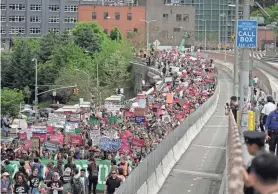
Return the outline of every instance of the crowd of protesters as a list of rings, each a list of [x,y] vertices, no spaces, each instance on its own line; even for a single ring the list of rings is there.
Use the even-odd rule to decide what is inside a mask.
[[[123,108],[116,112],[109,112],[99,105],[93,105],[90,117],[79,121],[80,136],[82,141],[77,144],[70,144],[64,129],[54,128],[47,136],[45,142],[56,136],[61,136],[63,139],[56,149],[49,149],[45,146],[41,146],[39,150],[31,151],[18,138],[13,141],[1,143],[1,193],[23,194],[28,193],[35,194],[39,193],[58,194],[66,193],[81,194],[96,193],[97,188],[108,194],[112,194],[125,180],[136,166],[173,130],[185,119],[208,99],[214,93],[216,85],[216,75],[212,61],[201,56],[195,56],[191,54],[174,49],[169,51],[157,51],[152,54],[151,64],[160,70],[163,83],[161,87],[156,87],[149,95],[139,94],[129,108]],[[97,144],[91,136],[91,130],[99,130],[101,138]],[[103,167],[104,161],[109,163],[104,173]],[[140,111],[140,120],[136,119]],[[104,188],[99,189],[100,183]],[[85,164],[80,167],[81,162]]]

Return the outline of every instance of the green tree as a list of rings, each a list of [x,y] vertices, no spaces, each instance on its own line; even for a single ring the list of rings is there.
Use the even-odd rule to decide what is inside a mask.
[[[32,60],[34,53],[32,48],[28,41],[28,39],[20,39],[17,41],[15,41],[15,44],[13,48],[13,52],[5,59],[5,72],[3,72],[2,76],[3,76],[2,80],[4,81],[2,86],[12,88],[22,89],[27,85],[34,85],[35,73],[35,66],[33,61]]]
[[[2,115],[7,115],[16,116],[19,112],[19,104],[24,100],[24,96],[22,91],[16,89],[12,89],[4,88],[1,91],[1,109]]]
[[[24,96],[27,100],[28,104],[29,104],[29,103],[31,96],[32,93],[29,87],[30,86],[25,86],[23,90]]]
[[[73,36],[74,34],[75,43],[80,47],[85,50],[90,51],[88,52],[94,53],[99,52],[101,47],[102,42],[107,36],[103,31],[103,30],[97,23],[91,22],[80,22],[82,23],[78,23],[76,27],[72,30]]]
[[[113,40],[121,40],[122,38],[122,36],[120,30],[116,27],[112,29],[110,33],[110,38]]]

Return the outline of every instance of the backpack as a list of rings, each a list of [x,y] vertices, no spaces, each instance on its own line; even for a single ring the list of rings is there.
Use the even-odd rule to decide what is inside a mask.
[[[84,193],[83,190],[83,184],[81,182],[80,178],[74,179],[76,178],[73,179],[72,190],[73,194],[83,194]]]

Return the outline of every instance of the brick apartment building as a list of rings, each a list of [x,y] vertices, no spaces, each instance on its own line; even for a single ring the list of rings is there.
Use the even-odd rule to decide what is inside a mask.
[[[145,22],[141,21],[145,19],[146,15],[146,11],[145,6],[127,6],[129,5],[121,6],[109,6],[97,5],[86,4],[79,5],[78,20],[81,21],[93,21],[98,23],[104,30],[108,35],[112,29],[116,27],[120,29],[122,35],[127,37],[130,32],[134,32],[141,31],[145,32]]]

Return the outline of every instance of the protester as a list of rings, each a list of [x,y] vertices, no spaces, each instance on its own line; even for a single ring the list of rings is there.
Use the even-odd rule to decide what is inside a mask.
[[[16,194],[31,194],[30,189],[29,191],[29,187],[24,176],[20,174],[20,175],[17,176],[16,181],[14,185],[14,189],[13,193]]]
[[[1,182],[0,189],[1,193],[11,194],[12,192],[12,186],[9,176],[11,175],[7,172],[4,172],[1,177]]]
[[[34,166],[32,169],[32,173],[28,178],[28,183],[30,191],[31,194],[39,194],[40,184],[41,180],[42,182],[42,177],[40,177],[39,172],[39,170],[37,166]]]
[[[278,145],[278,104],[277,102],[277,106],[275,110],[269,113],[266,120],[265,131],[267,140],[269,140],[269,148],[270,152],[275,153],[276,145]],[[276,155],[278,155],[278,148],[276,151]]]
[[[93,159],[92,159],[90,164],[89,165],[87,170],[89,174],[88,179],[89,183],[88,181],[88,190],[91,191],[92,191],[92,185],[93,187],[93,194],[96,194],[96,189],[98,181],[99,168],[96,164],[95,160]]]
[[[112,171],[111,174],[111,176],[107,179],[106,184],[106,186],[104,194],[113,194],[116,190],[116,189],[120,187],[122,180],[117,176],[117,172],[116,171]]]

